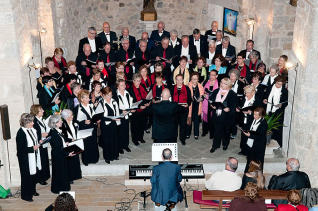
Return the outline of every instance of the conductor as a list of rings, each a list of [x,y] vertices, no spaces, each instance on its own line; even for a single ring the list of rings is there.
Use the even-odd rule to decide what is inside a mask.
[[[182,181],[181,168],[179,165],[169,162],[172,158],[172,152],[169,148],[163,149],[162,156],[163,162],[153,168],[152,176],[150,181],[152,185],[151,196],[152,201],[154,201],[156,206],[166,206],[166,210],[170,210],[174,208],[176,203],[183,200],[182,187],[181,189],[180,182]]]
[[[162,101],[158,103],[154,103],[152,106],[153,119],[152,134],[152,139],[153,137],[155,143],[171,143],[176,142],[177,138],[177,120],[178,104],[173,102],[170,102],[169,99],[171,95],[169,89],[165,88],[162,92]]]

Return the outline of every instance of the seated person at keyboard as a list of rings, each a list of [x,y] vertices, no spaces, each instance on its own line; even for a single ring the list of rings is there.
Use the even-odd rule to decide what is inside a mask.
[[[156,206],[165,206],[169,204],[170,209],[174,207],[176,203],[183,200],[183,193],[180,184],[182,180],[181,169],[179,165],[170,162],[172,158],[172,152],[169,148],[165,148],[162,153],[163,162],[153,168],[151,180],[150,180],[152,185],[151,196],[152,201],[154,201]]]
[[[229,157],[227,161],[225,166],[225,170],[217,172],[216,172],[206,181],[205,185],[208,190],[217,190],[230,191],[234,191],[240,189],[242,182],[242,178],[235,173],[238,166],[238,162],[236,158],[232,157]]]

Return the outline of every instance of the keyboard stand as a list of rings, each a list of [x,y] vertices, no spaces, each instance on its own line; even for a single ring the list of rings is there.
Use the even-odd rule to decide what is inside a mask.
[[[186,191],[187,189],[186,182],[188,182],[188,179],[184,179],[183,194],[185,202],[185,208],[188,208],[188,205]]]

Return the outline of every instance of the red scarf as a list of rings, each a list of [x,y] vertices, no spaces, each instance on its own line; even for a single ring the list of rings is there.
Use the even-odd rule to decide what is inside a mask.
[[[162,57],[166,59],[166,49],[164,49],[163,52],[163,56]],[[166,67],[166,62],[161,63],[163,64],[164,68]]]
[[[126,74],[130,73],[129,72],[129,67],[127,63],[125,69],[126,70]],[[126,62],[129,58],[128,51],[126,51],[126,56],[125,59],[126,57]]]
[[[187,95],[187,90],[185,85],[182,85],[180,95],[178,95],[178,89],[176,84],[174,87],[173,100],[174,102],[181,103],[187,103],[188,96]]]
[[[151,83],[154,84],[155,82],[155,73],[154,71],[151,75]],[[165,77],[164,76],[162,77],[163,81],[165,81]]]
[[[108,79],[108,76],[109,78],[108,72],[105,67],[104,67],[102,71],[100,72],[103,74],[104,78]]]
[[[70,84],[66,84],[66,87],[70,94],[72,95],[72,91],[69,85]]]
[[[142,60],[144,60],[145,62],[146,59],[144,51],[142,54]]]
[[[154,98],[156,98],[156,94],[157,84],[154,84],[152,91],[153,97]],[[162,83],[161,90],[163,90],[165,88],[163,84]]]
[[[60,69],[60,68],[59,64],[55,58],[55,56],[53,56],[53,58],[54,66]],[[65,61],[64,57],[61,57],[61,61],[63,65],[63,67],[67,68],[65,67],[67,67],[66,59]]]
[[[247,71],[246,66],[244,63],[243,69],[240,71],[240,76],[245,78],[246,76]],[[237,63],[235,70],[236,69],[238,69],[239,71],[238,65]]]
[[[135,86],[134,84],[132,85],[134,93],[136,97],[136,100],[137,102],[146,98],[147,94],[147,93],[143,87],[141,86],[139,86],[139,92],[138,90]]]
[[[257,64],[256,66],[257,62],[257,60],[255,64],[251,63],[253,62],[251,60],[249,63],[249,68],[250,70],[254,70],[255,73],[256,70],[256,68]],[[254,66],[252,69],[253,64]]]
[[[151,81],[148,75],[146,81],[145,81],[142,77],[141,80],[141,84],[145,85],[143,86],[147,88],[150,87],[151,83]],[[148,82],[148,86],[146,82],[147,80]]]

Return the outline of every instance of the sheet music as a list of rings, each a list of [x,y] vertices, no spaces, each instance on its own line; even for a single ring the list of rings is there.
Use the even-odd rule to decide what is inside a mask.
[[[163,161],[162,158],[162,151],[167,148],[169,148],[172,152],[172,157],[171,161],[178,161],[178,147],[177,143],[153,143],[152,146],[152,161],[154,162],[158,162]]]
[[[212,59],[206,59],[206,63],[209,65],[213,64],[212,63]]]
[[[113,119],[118,119],[123,118],[126,116],[123,114],[121,114],[117,116],[106,116],[106,118]]]
[[[78,140],[69,143],[68,146],[76,145],[82,150],[84,150],[84,144],[83,139],[76,139]]]
[[[151,90],[147,95],[146,98],[146,100],[149,100],[153,99],[153,95]]]
[[[57,93],[52,100],[51,103],[54,103],[56,100],[60,95],[61,91]]]
[[[138,107],[142,101],[143,100],[136,102],[132,104],[131,108],[133,109],[134,108],[138,108]]]
[[[82,139],[86,138],[90,136],[92,136],[93,128],[89,128],[91,129],[79,130],[77,134],[77,139]]]
[[[213,40],[214,36],[208,35],[208,40]]]

